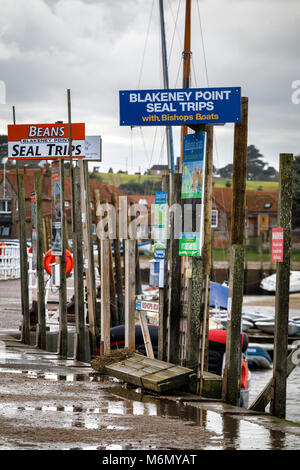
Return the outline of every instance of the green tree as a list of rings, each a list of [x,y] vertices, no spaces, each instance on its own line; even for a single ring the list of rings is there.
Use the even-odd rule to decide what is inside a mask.
[[[250,180],[254,180],[258,181],[261,180],[264,169],[266,165],[266,163],[262,160],[263,156],[257,148],[253,145],[249,145],[247,149],[247,179]]]
[[[224,167],[217,170],[216,173],[216,174],[222,178],[227,178],[232,179],[233,168],[233,164],[229,164]]]
[[[274,167],[270,166],[263,160],[263,156],[257,148],[253,145],[249,145],[247,149],[247,180],[264,181],[278,181],[278,173]],[[228,163],[225,167],[219,169],[215,169],[215,174],[223,178],[232,179],[233,165]]]

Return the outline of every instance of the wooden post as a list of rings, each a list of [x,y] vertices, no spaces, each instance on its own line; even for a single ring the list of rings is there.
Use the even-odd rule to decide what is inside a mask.
[[[139,311],[139,316],[140,324],[141,328],[147,356],[149,358],[154,359],[154,356],[152,344],[150,335],[146,319],[145,314],[143,311]]]
[[[266,407],[272,399],[274,390],[274,379],[272,378],[264,388],[262,391],[249,407],[249,411],[250,410],[261,412],[264,412]],[[299,345],[291,352],[287,358],[286,380],[289,376],[299,363],[299,359],[300,349]]]
[[[136,349],[135,348],[135,294],[136,290],[135,279],[135,257],[136,241],[131,239],[126,239],[125,242],[125,346],[132,350]]]
[[[48,250],[47,235],[46,219],[44,217],[42,222],[43,224],[43,251],[45,254]]]
[[[201,360],[201,352],[199,358],[200,337],[201,332],[203,332],[203,310],[202,305],[203,275],[203,261],[202,257],[192,257],[192,275],[190,292],[191,290],[190,305],[188,319],[187,342],[187,352],[186,357],[187,361],[186,366],[190,368],[197,369],[200,371],[200,363],[199,359]],[[197,377],[200,378],[200,373]]]
[[[74,346],[74,353],[77,360],[81,361],[85,361],[85,329],[84,306],[83,264],[83,247],[82,224],[81,196],[80,187],[80,176],[78,168],[72,168],[74,184],[74,218],[75,216],[74,225],[75,229],[73,239],[74,270],[74,280],[75,302],[75,312],[76,332]]]
[[[178,365],[179,359],[179,346],[181,305],[181,259],[179,255],[179,238],[175,238],[174,233],[175,223],[175,215],[173,210],[170,219],[170,244],[169,259],[170,269],[169,292],[168,319],[169,317],[168,344],[168,348],[167,361]],[[170,196],[170,204],[181,204],[181,188],[182,174],[170,174],[170,183],[172,179],[173,192]]]
[[[20,254],[20,266],[21,296],[22,314],[21,341],[26,344],[30,344],[30,325],[29,302],[28,279],[28,262],[27,249],[26,216],[25,194],[24,185],[24,176],[19,174],[18,160],[16,160],[16,170],[18,193],[18,204],[19,226]],[[13,119],[13,124],[16,125],[15,106],[12,107]]]
[[[36,196],[37,227],[37,268],[38,290],[38,323],[36,333],[36,346],[42,349],[46,350],[46,330],[45,307],[45,289],[44,276],[43,253],[43,226],[42,203],[42,187],[41,172],[35,172],[34,177],[34,185]]]
[[[140,269],[139,255],[138,244],[138,240],[136,240],[136,245],[135,252],[136,258],[135,262],[136,270],[135,276],[136,274],[136,294],[141,296],[142,292],[141,276]]]
[[[119,221],[119,217],[117,201],[115,193],[112,193],[111,198],[112,203],[115,209],[116,229],[116,236],[113,241],[114,251],[114,256],[115,274],[117,294],[118,310],[119,320],[120,324],[124,324],[124,307],[123,284],[123,280],[122,271],[120,250]]]
[[[231,230],[231,259],[229,289],[227,329],[226,350],[226,361],[223,384],[223,393],[227,403],[237,406],[239,404],[240,388],[241,348],[241,316],[244,285],[244,278],[243,274],[244,262],[245,219],[246,211],[246,189],[247,167],[247,140],[248,118],[248,98],[241,98],[241,123],[235,123],[234,140],[233,182]]]
[[[108,354],[110,350],[110,330],[111,324],[110,301],[110,275],[108,267],[109,267],[109,248],[110,250],[109,242],[109,238],[105,239],[101,239],[101,350],[103,347],[103,353]]]
[[[208,369],[208,345],[209,323],[209,306],[210,284],[210,278],[212,267],[212,229],[211,225],[212,217],[212,199],[213,177],[213,139],[214,135],[213,130],[213,126],[206,126],[206,148],[205,171],[204,200],[204,242],[202,255],[203,261],[203,279],[205,282],[203,292],[204,305],[202,331],[202,346],[200,368],[201,377],[203,377],[203,371]]]
[[[64,161],[62,158],[59,162],[60,176],[60,184],[61,188],[60,192],[61,202],[61,226],[62,248],[62,255],[58,258],[60,258],[60,277],[59,300],[59,325],[58,348],[58,354],[63,357],[67,357],[68,349],[67,319],[67,292],[66,269],[66,233],[65,229],[66,225],[65,209],[64,172]]]
[[[98,225],[101,221],[101,217],[97,214],[100,204],[100,194],[99,190],[94,190],[94,208],[95,212],[96,230],[97,237],[98,259],[98,273],[101,278],[101,241],[99,237],[98,230]],[[96,323],[97,331],[101,331],[101,315],[99,307],[98,309],[98,304],[96,304]]]
[[[280,177],[279,200],[279,216],[278,218],[279,226],[283,228],[283,234],[284,238],[283,245],[283,262],[278,262],[276,272],[276,289],[275,312],[274,354],[273,369],[273,387],[271,403],[271,414],[281,418],[285,418],[286,410],[286,388],[287,366],[288,344],[289,297],[290,275],[291,230],[291,214],[293,191],[293,172],[292,168],[293,154],[280,154]]]
[[[79,162],[80,176],[81,196],[82,226],[84,246],[84,257],[87,263],[86,270],[85,268],[86,276],[87,302],[88,306],[89,332],[89,343],[91,355],[92,357],[96,355],[96,309],[95,286],[94,266],[93,249],[93,243],[91,229],[90,202],[88,172],[88,162],[80,160]]]
[[[164,275],[165,283],[164,287],[159,288],[159,321],[158,344],[158,359],[164,361],[168,360],[167,359],[168,329],[167,327],[168,313],[168,262],[169,244],[169,240],[167,240],[167,245],[165,259],[164,264]],[[168,196],[167,201],[169,205],[169,186],[170,176],[165,174],[162,178],[162,191],[168,191]],[[169,223],[169,219],[167,219],[167,224]]]
[[[110,294],[111,316],[111,326],[113,327],[119,325],[118,303],[117,300],[116,288],[114,270],[113,262],[112,249],[112,245],[110,239],[109,241],[109,261],[110,283]]]
[[[135,350],[135,305],[136,291],[135,264],[136,256],[135,252],[136,248],[136,240],[128,238],[128,220],[127,200],[121,198],[121,212],[123,227],[123,244],[125,251],[125,346],[132,350]]]
[[[22,313],[22,342],[26,344],[30,344],[30,325],[29,302],[28,279],[28,258],[27,254],[26,233],[26,212],[25,201],[24,180],[24,176],[18,173],[17,169],[18,195],[19,228],[20,250],[20,257],[21,279],[21,291]]]

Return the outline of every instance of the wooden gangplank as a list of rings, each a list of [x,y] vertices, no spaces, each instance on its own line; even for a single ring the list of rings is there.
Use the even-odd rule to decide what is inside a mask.
[[[105,369],[108,374],[119,379],[155,392],[163,392],[181,387],[185,385],[189,385],[195,382],[197,378],[193,370],[165,362],[154,359],[151,359],[136,353],[133,356],[125,360],[106,366]]]

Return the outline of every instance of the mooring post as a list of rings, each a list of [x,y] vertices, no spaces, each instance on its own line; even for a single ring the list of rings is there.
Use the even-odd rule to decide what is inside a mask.
[[[80,361],[85,361],[85,326],[84,303],[84,291],[83,276],[84,272],[83,265],[83,244],[82,221],[81,201],[80,180],[79,168],[72,168],[72,172],[74,183],[74,226],[75,230],[73,236],[74,273],[74,281],[75,303],[75,312],[76,332],[74,344],[74,351],[76,359]]]
[[[67,292],[66,269],[66,228],[65,205],[64,176],[64,159],[59,160],[60,179],[60,183],[61,189],[60,188],[61,208],[61,223],[62,255],[59,256],[60,262],[60,276],[59,299],[59,327],[58,346],[57,351],[59,355],[63,357],[67,357],[68,347],[67,320]]]
[[[123,279],[121,262],[120,247],[119,222],[119,215],[116,194],[112,192],[111,200],[115,210],[116,232],[115,237],[113,241],[114,251],[114,256],[115,274],[117,294],[118,310],[119,321],[122,325],[124,322],[124,306],[123,283]]]
[[[17,173],[18,189],[19,234],[20,244],[20,257],[21,279],[21,290],[22,312],[22,341],[26,344],[30,344],[30,325],[29,302],[28,279],[28,260],[26,238],[26,213],[25,202],[24,179],[24,175]]]
[[[93,256],[93,244],[91,231],[90,210],[89,179],[88,181],[88,162],[80,160],[79,163],[80,176],[81,196],[82,222],[82,226],[84,246],[84,256],[86,264],[85,266],[87,297],[88,316],[89,324],[89,344],[91,356],[92,357],[96,355],[96,325],[95,312],[96,308],[95,291],[94,263]]]
[[[26,344],[30,344],[30,320],[29,307],[28,274],[28,264],[26,226],[26,212],[25,199],[24,180],[24,176],[19,173],[19,164],[17,159],[16,161],[16,171],[18,194],[18,205],[19,227],[20,257],[20,270],[21,294],[22,316],[21,341]],[[13,124],[16,124],[15,106],[12,107],[13,120]]]
[[[213,126],[206,125],[206,148],[205,171],[204,200],[204,240],[202,256],[203,260],[203,276],[205,288],[204,293],[204,312],[202,340],[203,346],[201,360],[201,376],[203,376],[203,371],[208,369],[208,345],[209,323],[209,310],[210,288],[210,280],[212,269],[212,219],[212,200],[213,178],[213,148],[214,130]]]
[[[179,255],[179,235],[177,232],[178,227],[177,226],[178,222],[174,205],[180,208],[181,200],[181,190],[182,174],[178,173],[172,173],[170,176],[170,183],[172,188],[172,192],[170,195],[170,202],[172,209],[170,217],[170,239],[169,262],[170,269],[169,288],[169,294],[168,317],[169,321],[168,338],[168,351],[167,358],[168,362],[175,364],[179,364],[179,349],[180,327],[181,303],[181,258]]]
[[[95,213],[96,229],[97,244],[98,252],[98,273],[100,277],[101,275],[101,242],[98,229],[101,222],[101,218],[99,214],[100,210],[100,192],[97,188],[95,191],[94,189],[94,209]],[[98,305],[96,302],[96,324],[97,332],[100,332],[101,328],[101,317],[100,308],[98,308],[99,303]]]
[[[240,390],[241,348],[241,317],[244,286],[244,280],[245,232],[246,200],[247,156],[248,107],[248,98],[243,97],[241,100],[241,122],[235,124],[234,137],[233,182],[231,224],[231,240],[230,271],[227,326],[226,351],[226,361],[223,384],[223,394],[227,403],[237,406],[239,404]]]
[[[126,239],[125,242],[125,347],[134,350],[135,348],[135,300],[136,296],[135,273],[135,261],[136,257],[135,253],[136,245],[136,241],[132,239]]]
[[[290,276],[291,231],[291,225],[293,189],[293,172],[292,168],[293,154],[280,154],[280,174],[279,197],[279,214],[278,218],[279,226],[283,228],[283,262],[278,262],[276,272],[276,289],[275,312],[274,350],[273,373],[273,386],[270,410],[272,414],[280,418],[285,418],[286,410],[286,389],[287,367],[288,345],[289,298]]]
[[[127,197],[120,197],[121,209],[121,220],[123,244],[125,251],[125,346],[132,350],[135,350],[135,310],[136,288],[136,271],[135,266],[136,256],[135,252],[136,248],[136,241],[131,230],[128,230],[129,226],[128,224],[129,220],[128,213]]]
[[[44,276],[43,253],[43,226],[42,203],[42,185],[41,172],[35,172],[34,177],[34,187],[36,196],[37,230],[37,269],[38,291],[38,323],[36,333],[36,346],[42,349],[46,350],[46,329],[45,306],[45,289]]]
[[[102,233],[101,246],[101,272],[100,276],[101,282],[101,348],[103,348],[103,353],[108,354],[110,350],[110,335],[111,321],[110,298],[110,275],[109,264],[110,252],[109,254],[110,246],[109,239],[107,238],[104,239],[104,233]]]

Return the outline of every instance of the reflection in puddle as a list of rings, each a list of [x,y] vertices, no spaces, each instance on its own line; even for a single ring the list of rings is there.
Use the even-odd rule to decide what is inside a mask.
[[[88,373],[76,374],[76,373],[64,375],[65,374],[59,374],[48,372],[44,373],[39,371],[4,368],[0,368],[0,373],[11,373],[16,374],[25,375],[30,378],[36,378],[54,381],[79,382],[77,381],[88,382],[105,382],[106,377],[92,373]]]
[[[222,416],[218,414],[210,411],[206,411],[206,429],[211,431],[214,432],[219,435],[223,435],[223,421]]]

